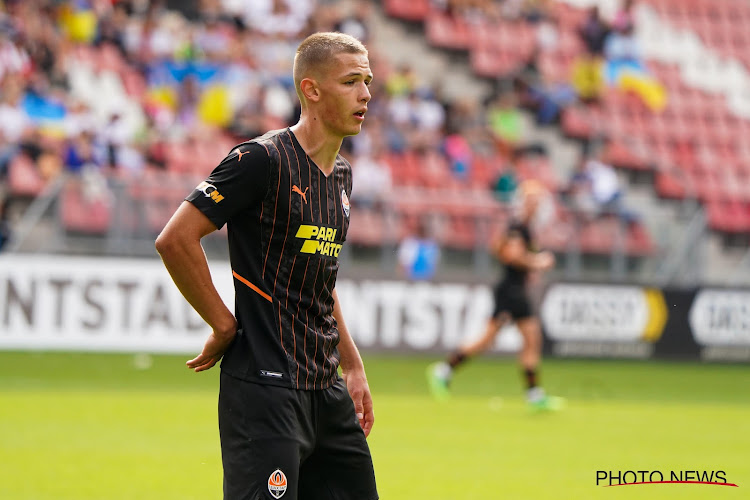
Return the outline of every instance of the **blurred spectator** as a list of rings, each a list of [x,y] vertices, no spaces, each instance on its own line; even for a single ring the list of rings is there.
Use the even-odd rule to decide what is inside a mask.
[[[637,220],[637,216],[624,206],[624,192],[618,176],[614,168],[597,157],[589,156],[583,156],[572,175],[566,188],[565,194],[571,206],[579,217],[586,222],[598,217],[611,215],[616,216],[629,223]]]
[[[612,31],[606,39],[604,50],[606,58],[605,79],[610,86],[615,86],[626,92],[631,92],[639,96],[644,103],[653,111],[662,111],[666,105],[666,95],[664,87],[650,74],[643,61],[641,48],[635,33],[635,26],[632,13],[633,4],[632,0],[625,0],[623,8],[619,10],[612,25]]]
[[[629,34],[633,32],[635,25],[633,9],[634,7],[634,0],[625,0],[621,6],[616,12],[611,26],[618,32]]]
[[[430,235],[425,220],[420,220],[415,233],[403,239],[400,244],[398,250],[398,259],[400,271],[408,280],[419,281],[431,280],[434,276],[437,270],[440,259],[441,253],[439,245],[435,239]]]
[[[32,62],[27,51],[18,41],[20,37],[18,32],[11,26],[3,23],[0,27],[0,82],[5,75],[12,74],[28,75],[32,68]]]
[[[405,64],[398,67],[398,69],[390,74],[387,78],[386,85],[386,90],[389,96],[393,98],[397,97],[406,96],[414,92],[417,86],[417,80],[416,75],[410,65]]]
[[[538,83],[530,83],[522,78],[515,78],[514,83],[514,88],[519,98],[520,105],[534,113],[536,123],[543,125],[558,123],[563,109],[576,101],[576,94],[571,84],[564,80],[556,81],[551,81],[544,77]]]
[[[610,32],[609,26],[601,16],[598,6],[593,6],[588,10],[586,18],[577,31],[584,45],[586,50],[590,55],[599,56],[603,56],[606,39]]]
[[[603,73],[604,69],[603,62],[605,44],[610,32],[610,28],[601,16],[598,6],[593,6],[588,10],[586,18],[578,28],[577,32],[586,50],[575,58],[572,71],[572,83],[580,100],[590,103],[598,101],[605,88]]]
[[[308,22],[314,7],[314,0],[254,0],[245,4],[244,15],[243,19],[246,25],[259,32],[268,35],[282,35],[288,37],[295,37],[301,34]]]
[[[487,115],[488,125],[498,150],[505,158],[509,158],[513,156],[516,149],[522,143],[524,132],[523,116],[518,107],[517,100],[514,93],[510,92],[506,92],[497,96],[489,105],[487,111]]]
[[[574,61],[571,73],[571,83],[578,97],[582,102],[589,103],[597,103],[606,89],[603,73],[604,69],[603,59],[589,52],[584,52],[577,57]]]
[[[473,152],[470,144],[464,135],[459,133],[454,133],[446,136],[443,142],[442,148],[449,162],[450,171],[454,177],[459,180],[465,180],[469,175],[471,169],[473,158]]]
[[[97,158],[94,151],[93,138],[92,134],[86,132],[82,132],[66,141],[63,157],[64,164],[67,171],[73,173],[80,173],[86,167],[98,168],[101,164],[101,158]]]
[[[519,183],[514,164],[511,162],[507,162],[505,168],[500,173],[493,187],[493,192],[497,199],[503,203],[508,204],[512,202],[516,194]]]
[[[373,155],[361,155],[356,157],[352,163],[353,189],[351,198],[354,205],[366,210],[381,210],[392,186],[392,179],[390,170],[381,151],[377,150]]]
[[[23,82],[16,74],[8,76],[4,79],[0,96],[0,129],[1,143],[9,144],[18,143],[21,138],[24,134],[32,125],[30,118],[22,105],[23,91]]]
[[[358,39],[367,45],[370,40],[372,29],[370,26],[370,21],[372,13],[372,5],[370,1],[366,0],[357,0],[352,12],[339,20],[334,27],[335,31],[346,33]]]

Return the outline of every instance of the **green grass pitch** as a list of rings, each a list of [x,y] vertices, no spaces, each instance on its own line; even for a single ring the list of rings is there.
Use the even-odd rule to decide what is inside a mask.
[[[530,414],[523,404],[519,371],[514,360],[484,358],[467,365],[456,377],[452,401],[437,404],[427,396],[424,372],[430,358],[364,356],[375,401],[376,424],[370,440],[382,500],[555,499],[695,499],[750,498],[750,370],[749,366],[648,362],[545,360],[542,377],[549,392],[566,397],[568,407],[558,414]],[[221,468],[216,417],[218,370],[196,375],[183,367],[186,357],[53,353],[4,353],[0,353],[0,500],[221,499]],[[729,482],[740,487],[662,484],[633,485],[608,488],[596,485],[596,470],[626,471],[723,470]]]

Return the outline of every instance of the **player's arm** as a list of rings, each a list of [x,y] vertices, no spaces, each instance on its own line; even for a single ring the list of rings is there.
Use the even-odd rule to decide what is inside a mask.
[[[332,293],[334,301],[333,315],[337,323],[340,340],[338,346],[343,377],[350,395],[354,403],[356,413],[365,436],[369,435],[374,423],[373,403],[362,360],[359,352],[345,324],[337,293],[335,288]]]
[[[236,334],[237,323],[235,317],[223,302],[212,281],[208,264],[200,240],[206,235],[216,230],[216,225],[191,203],[186,201],[182,203],[160,234],[156,241],[156,248],[173,280],[184,297],[213,330],[200,355],[187,362],[187,366],[197,372],[209,369],[219,361]]]
[[[528,251],[522,235],[511,232],[508,236],[495,243],[496,253],[501,262],[512,267],[521,268],[531,271],[543,271],[549,269],[554,266],[555,259],[553,254],[547,251],[537,252]]]

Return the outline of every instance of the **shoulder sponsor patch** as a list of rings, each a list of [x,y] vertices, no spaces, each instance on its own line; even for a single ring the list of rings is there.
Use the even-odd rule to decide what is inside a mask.
[[[195,189],[202,192],[207,197],[211,198],[217,204],[223,200],[224,198],[219,192],[215,186],[206,181],[202,181]]]

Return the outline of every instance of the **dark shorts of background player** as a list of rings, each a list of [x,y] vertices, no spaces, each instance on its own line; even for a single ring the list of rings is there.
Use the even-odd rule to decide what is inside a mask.
[[[492,318],[498,318],[502,313],[506,313],[510,314],[513,320],[517,320],[527,318],[533,316],[533,309],[524,286],[509,284],[501,282],[493,289],[494,301],[494,306],[492,314]]]
[[[368,445],[355,413],[354,406],[342,378],[328,389],[311,391],[299,390],[247,382],[222,373],[219,400],[219,425],[224,473],[224,500],[259,500],[283,498],[284,500],[378,500],[373,465]],[[269,483],[271,476],[279,468],[286,477],[286,491],[276,490],[276,496],[271,493]]]

